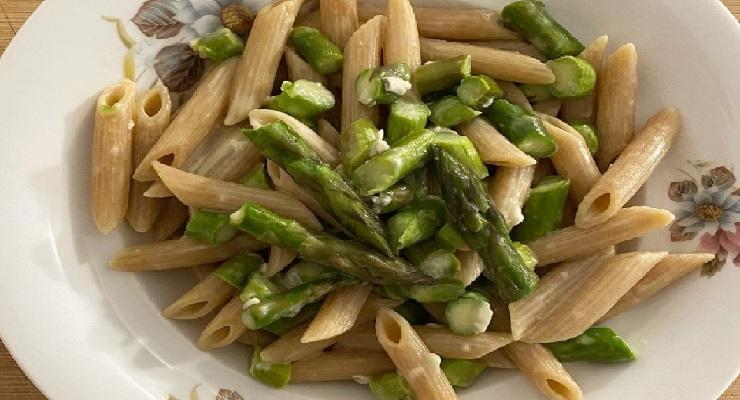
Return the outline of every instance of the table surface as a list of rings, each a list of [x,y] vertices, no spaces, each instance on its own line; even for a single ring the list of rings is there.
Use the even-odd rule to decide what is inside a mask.
[[[8,399],[29,400],[43,400],[47,399],[35,387],[13,360],[0,341],[0,400]],[[0,0],[0,56],[14,35],[25,21],[41,2],[41,0]],[[719,400],[740,400],[740,376],[721,397]],[[736,17],[740,18],[740,0],[722,0]]]

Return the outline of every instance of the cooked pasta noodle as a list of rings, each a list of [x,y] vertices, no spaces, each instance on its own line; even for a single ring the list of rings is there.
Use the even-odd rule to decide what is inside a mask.
[[[366,284],[353,284],[336,290],[328,295],[318,312],[305,331],[301,339],[301,343],[308,343],[332,338],[346,332],[353,327],[362,308],[371,290],[371,286]]]
[[[474,144],[481,158],[485,163],[490,164],[507,167],[523,167],[536,164],[536,160],[519,149],[489,123],[482,118],[478,117],[458,127],[459,132],[469,138]]]
[[[352,122],[364,117],[369,119],[377,125],[379,117],[377,108],[369,107],[358,103],[355,82],[359,73],[366,69],[378,67],[381,62],[381,50],[387,22],[385,16],[378,16],[371,19],[359,27],[348,40],[344,50],[344,57],[342,87],[342,96],[341,131],[344,132]]]
[[[583,396],[581,390],[573,379],[548,349],[539,344],[534,344],[515,342],[505,347],[504,352],[508,357],[537,387],[549,400],[582,400]]]
[[[521,209],[527,197],[534,175],[536,165],[530,165],[528,166],[515,168],[501,167],[497,169],[495,174],[489,185],[489,194],[494,203],[503,216],[507,224],[510,229],[522,222],[524,218]]]

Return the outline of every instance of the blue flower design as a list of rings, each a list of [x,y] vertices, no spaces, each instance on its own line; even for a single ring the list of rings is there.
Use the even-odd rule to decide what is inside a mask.
[[[713,186],[693,194],[686,193],[681,195],[683,201],[678,203],[680,209],[676,211],[676,224],[681,227],[685,233],[698,233],[705,230],[713,233],[720,229],[733,233],[737,230],[735,223],[740,222],[740,196],[733,195],[731,186],[724,188]]]

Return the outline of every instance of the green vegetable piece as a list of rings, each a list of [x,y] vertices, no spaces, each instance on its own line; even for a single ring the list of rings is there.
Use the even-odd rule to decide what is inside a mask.
[[[564,207],[567,200],[570,183],[569,179],[556,176],[549,176],[544,178],[539,184],[530,190],[528,197],[522,208],[522,212],[524,219],[519,225],[515,226],[512,232],[512,238],[525,243],[543,236],[559,227],[562,219]]]
[[[293,265],[284,273],[280,282],[281,286],[287,289],[292,289],[304,284],[325,280],[331,280],[340,278],[341,274],[336,270],[326,266],[310,262],[302,261]]]
[[[488,176],[488,170],[482,161],[472,141],[466,136],[459,135],[453,131],[450,133],[437,133],[432,144],[444,149],[454,155],[457,159],[461,161],[469,168],[474,171],[479,178],[482,179]]]
[[[553,84],[549,85],[549,89],[553,96],[564,99],[577,99],[588,95],[593,92],[596,82],[596,72],[590,63],[583,59],[572,56],[564,56],[547,62],[547,64],[554,73],[556,80]]]
[[[557,359],[563,362],[580,361],[584,361],[600,363],[617,363],[633,361],[637,358],[636,354],[632,351],[627,342],[620,336],[611,329],[607,327],[591,327],[582,334],[574,338],[564,341],[546,344]]]
[[[186,226],[185,235],[202,242],[213,245],[217,245],[230,240],[236,236],[237,232],[229,223],[229,214],[223,213],[217,213],[200,210],[191,216]]]
[[[242,177],[239,181],[239,183],[249,187],[253,187],[261,189],[269,190],[271,189],[267,175],[265,167],[265,163],[260,163],[253,168]]]
[[[549,85],[525,84],[520,84],[519,88],[524,94],[530,102],[538,102],[550,100],[554,98],[554,97],[550,91]]]
[[[385,190],[370,198],[373,209],[376,213],[387,213],[399,210],[413,201],[416,196],[415,192],[409,185],[402,183],[397,183],[397,184],[388,189]]]
[[[406,381],[396,372],[392,372],[376,376],[370,378],[369,383],[369,388],[376,400],[414,400],[414,396]]]
[[[270,211],[263,207],[255,205],[251,203],[246,203],[231,215],[230,220],[231,224],[238,229],[247,232],[259,240],[269,244],[289,248],[294,250],[298,250],[303,242],[313,235],[296,221],[282,217]]]
[[[257,254],[245,252],[240,252],[233,256],[228,260],[224,262],[215,270],[215,274],[225,282],[240,290],[244,288],[251,274],[258,270],[264,263],[262,257]]]
[[[366,69],[359,74],[356,83],[356,89],[359,103],[369,106],[374,106],[378,104],[392,104],[407,92],[411,88],[410,77],[410,69],[408,65],[404,63],[398,63],[383,67]]]
[[[465,242],[461,235],[454,225],[448,221],[435,235],[435,239],[437,243],[443,246],[452,250],[461,250],[465,251],[470,249]]]
[[[370,120],[366,118],[360,118],[352,123],[347,131],[342,134],[340,144],[343,168],[345,173],[351,175],[357,167],[361,165],[373,156],[377,152],[379,143],[382,139],[381,134]]]
[[[436,279],[451,278],[461,269],[461,263],[454,253],[454,250],[438,240],[430,240],[425,242],[419,243],[404,249],[403,254],[413,264],[418,267],[421,272]]]
[[[391,105],[387,121],[386,137],[389,144],[393,146],[409,134],[418,131],[423,130],[431,113],[427,105],[416,100],[403,98],[395,102]]]
[[[405,137],[394,147],[375,156],[356,169],[352,175],[352,180],[359,193],[366,196],[376,194],[389,188],[410,172],[422,166],[427,157],[429,148],[435,136],[433,132],[426,130],[411,133]]]
[[[446,358],[441,361],[440,366],[448,380],[453,386],[466,388],[472,385],[475,380],[487,367],[487,365],[481,361],[475,360],[451,359]]]
[[[293,82],[285,81],[281,84],[281,94],[269,98],[267,104],[269,108],[284,112],[297,118],[303,120],[310,120],[314,119],[319,115],[332,109],[335,105],[335,99],[333,93],[320,83],[302,79]]]
[[[496,99],[491,107],[486,110],[486,115],[496,127],[502,133],[514,144],[520,149],[526,153],[536,158],[543,158],[551,156],[557,149],[557,145],[547,132],[541,120],[536,116],[524,109],[503,99]]]
[[[190,42],[191,48],[198,53],[201,58],[206,58],[218,63],[234,56],[242,54],[244,49],[244,43],[242,39],[229,29],[224,27],[216,31],[194,40]]]
[[[254,330],[263,328],[273,323],[282,318],[290,318],[296,316],[304,306],[319,301],[326,295],[339,286],[337,282],[324,281],[315,283],[303,285],[286,292],[268,296],[262,299],[257,303],[251,305],[243,311],[241,318],[246,327]]]
[[[282,388],[288,384],[290,380],[292,372],[292,366],[290,363],[286,364],[272,363],[262,361],[260,354],[262,348],[256,345],[252,350],[252,356],[248,372],[250,376],[262,383],[277,388]]]
[[[471,69],[471,55],[462,55],[455,57],[426,63],[416,68],[414,85],[417,92],[420,96],[425,96],[428,94],[451,89],[458,85],[462,79],[470,75]]]
[[[526,267],[534,272],[536,266],[538,262],[536,255],[528,245],[515,241],[512,244],[515,249],[519,254],[522,258],[524,262]]]
[[[320,301],[315,303],[309,304],[303,307],[299,313],[293,317],[287,318],[282,318],[269,325],[266,326],[262,329],[279,336],[283,335],[293,328],[308,322],[312,320],[318,312],[321,306]]]
[[[411,203],[402,209],[388,220],[387,227],[390,245],[396,252],[413,244],[418,243],[427,239],[434,235],[444,224],[446,219],[446,208],[444,203],[440,198],[432,196],[428,196]]]
[[[430,120],[436,125],[444,127],[456,126],[472,119],[481,114],[481,112],[473,109],[464,104],[455,96],[447,96],[428,104],[431,111]]]
[[[412,300],[407,300],[402,304],[394,309],[398,313],[412,325],[423,325],[434,320],[431,316],[426,310],[419,302]]]
[[[398,292],[405,297],[422,303],[435,302],[446,302],[454,300],[462,294],[465,289],[463,283],[457,280],[451,279],[445,279],[429,285],[413,285],[390,287],[389,290]]]
[[[471,291],[467,291],[457,298],[449,302],[445,309],[445,317],[447,324],[451,331],[459,335],[473,335],[485,332],[493,316],[489,301],[486,297],[476,292]]]
[[[257,271],[252,273],[249,279],[240,294],[240,299],[245,303],[256,304],[253,299],[260,300],[260,301],[273,295],[281,293],[280,288],[267,278],[263,273]]]
[[[580,122],[576,122],[570,124],[584,139],[588,147],[590,153],[593,155],[598,151],[599,145],[598,134],[596,128],[589,124]]]
[[[548,14],[543,3],[539,1],[529,0],[522,0],[513,2],[504,7],[501,13],[503,21],[530,42],[536,49],[540,53],[549,59],[554,59],[566,55],[579,55],[585,48],[582,44]]]
[[[479,110],[486,108],[491,105],[494,99],[503,96],[504,92],[493,79],[485,75],[478,75],[464,77],[456,90],[457,96],[462,103],[474,109]]]
[[[343,63],[343,58],[342,51],[323,34],[317,29],[305,26],[300,26],[292,29],[290,38],[292,43],[296,50],[315,70],[324,75],[332,74],[341,70]]]

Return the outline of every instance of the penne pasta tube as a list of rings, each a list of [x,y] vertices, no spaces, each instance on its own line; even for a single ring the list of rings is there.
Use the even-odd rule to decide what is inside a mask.
[[[475,146],[481,158],[486,163],[506,167],[523,167],[536,164],[536,160],[522,151],[513,144],[492,125],[483,118],[477,117],[470,121],[459,126],[458,131],[469,138]]]
[[[154,238],[156,242],[168,239],[180,229],[187,220],[189,215],[187,206],[183,205],[177,198],[173,197],[168,199],[160,212],[158,217],[152,229]]]
[[[671,147],[681,127],[681,119],[679,111],[674,108],[667,108],[658,112],[646,122],[642,130],[622,152],[620,156],[594,185],[579,204],[575,222],[578,227],[585,228],[604,222],[616,214],[634,195],[646,181]]]
[[[132,169],[132,141],[133,113],[135,98],[135,86],[132,81],[125,79],[104,89],[98,98],[96,104],[92,149],[91,190],[91,213],[98,230],[105,234],[110,233],[125,217],[128,208],[130,180]]]
[[[498,83],[500,88],[504,90],[504,98],[511,103],[519,106],[529,111],[533,110],[532,106],[526,96],[521,90],[518,86],[511,82],[502,81]]]
[[[378,341],[374,327],[371,325],[357,329],[353,329],[347,334],[342,336],[332,348],[336,350],[362,352],[384,352],[383,348]]]
[[[136,103],[134,111],[133,146],[133,165],[138,165],[155,143],[169,124],[170,120],[172,107],[168,89],[159,81],[155,86],[144,94]],[[145,197],[144,192],[149,188],[149,183],[133,181],[130,188],[129,204],[126,217],[129,224],[136,232],[148,232],[153,226],[164,203],[162,200]]]
[[[157,176],[151,165],[154,161],[180,168],[208,135],[212,133],[221,122],[228,103],[228,93],[236,65],[236,59],[230,59],[214,67],[202,80],[191,97],[178,112],[171,123],[136,168],[134,179],[143,182],[156,180]]]
[[[654,230],[665,227],[673,221],[674,217],[669,211],[642,206],[635,206],[619,210],[611,219],[586,229],[575,226],[566,227],[552,232],[527,244],[536,253],[538,260],[538,267],[591,254],[602,249],[648,233]]]
[[[301,343],[307,343],[319,341],[336,337],[350,330],[354,325],[360,312],[372,289],[371,285],[361,283],[347,286],[338,289],[329,294],[323,303],[319,311],[305,331],[301,339]]]
[[[504,218],[509,228],[510,229],[522,222],[524,218],[521,209],[527,197],[534,175],[536,165],[530,165],[528,166],[515,168],[501,167],[497,169],[493,178],[489,184],[489,195]]]
[[[289,265],[297,258],[298,254],[293,250],[279,247],[274,245],[270,247],[270,251],[268,260],[264,274],[268,277],[272,277]]]
[[[482,260],[476,251],[458,251],[455,253],[459,261],[461,266],[459,271],[455,274],[455,278],[463,283],[464,286],[468,286],[480,276],[484,268],[484,265]]]
[[[275,5],[262,8],[255,19],[243,52],[236,69],[233,82],[231,86],[229,107],[224,121],[224,125],[234,125],[246,119],[250,111],[260,107],[270,95],[285,45],[299,9],[303,0],[288,0]]]
[[[533,111],[554,117],[557,117],[563,105],[563,101],[559,100],[546,100],[548,101],[543,101],[535,103],[532,106]]]
[[[262,330],[251,330],[247,329],[237,340],[237,342],[251,346],[255,347],[263,347],[267,346],[274,341],[276,337],[270,333]]]
[[[369,68],[374,68],[379,66],[381,62],[381,49],[385,34],[386,18],[382,16],[378,16],[371,19],[359,27],[348,40],[344,49],[344,59],[342,79],[342,95],[341,132],[345,132],[351,123],[363,117],[370,119],[377,126],[379,118],[378,108],[364,106],[358,101],[355,82],[359,73]]]
[[[391,65],[397,63],[404,63],[408,65],[411,71],[413,76],[416,69],[421,63],[420,47],[419,42],[419,32],[417,28],[417,23],[413,8],[408,0],[388,0],[386,12],[387,20],[385,38],[385,42],[383,48],[384,65]]]
[[[634,132],[635,118],[635,102],[638,83],[637,70],[637,54],[635,46],[631,43],[622,46],[609,56],[600,71],[601,75],[599,80],[596,121],[599,138],[599,147],[596,158],[598,166],[602,171],[607,169],[610,163],[618,156],[631,140]]]
[[[706,263],[714,259],[715,255],[711,253],[690,253],[688,254],[669,254],[657,264],[635,285],[615,303],[610,310],[600,319],[598,323],[605,321],[615,316],[640,303],[650,297],[677,280]]]
[[[197,347],[202,350],[206,351],[226,346],[234,342],[244,334],[247,330],[241,319],[241,315],[243,310],[243,303],[237,294],[219,311],[203,330],[197,341]]]
[[[186,237],[178,239],[131,246],[126,248],[121,251],[109,261],[109,266],[114,270],[131,272],[154,271],[193,266],[226,260],[241,250],[248,250],[253,251],[260,250],[266,247],[263,243],[244,235],[240,235],[230,241],[214,246]]]
[[[537,387],[549,400],[582,400],[583,396],[581,390],[573,379],[547,348],[539,344],[534,344],[515,342],[505,347],[504,352],[508,357]]]
[[[199,282],[202,281],[218,268],[219,264],[217,263],[213,263],[209,264],[206,264],[192,267],[192,269],[197,278]]]
[[[584,122],[592,124],[594,123],[596,100],[598,96],[598,84],[592,93],[580,99],[568,100],[563,101],[561,112],[562,119],[569,122]],[[601,81],[602,77],[600,71],[602,64],[604,55],[608,41],[608,36],[604,35],[597,38],[580,54],[580,58],[589,62],[597,73],[597,79]]]
[[[555,76],[547,66],[539,60],[519,53],[468,44],[451,42],[436,39],[420,38],[422,61],[437,60],[462,55],[472,55],[472,73],[479,73],[488,75],[495,79],[507,81],[537,84],[549,84],[555,82]]]
[[[325,86],[327,86],[327,78],[318,72],[296,52],[294,48],[290,46],[286,46],[284,53],[284,57],[288,73],[289,79],[292,81],[302,79],[320,83]]]
[[[329,351],[308,359],[296,361],[292,364],[291,383],[352,380],[358,376],[368,377],[394,371],[395,367],[392,361],[385,353],[379,352],[362,353],[338,351]]]
[[[491,47],[496,49],[510,51],[526,55],[542,61],[548,61],[545,57],[537,51],[535,47],[525,41],[519,40],[495,40],[491,41],[479,41],[469,42],[469,44],[474,45]]]
[[[173,319],[198,319],[208,314],[231,299],[236,293],[236,289],[227,283],[215,274],[211,273],[189,290],[163,311],[163,316]]]
[[[334,148],[339,149],[340,145],[340,135],[338,131],[334,127],[331,123],[324,119],[319,119],[317,123],[317,132],[319,136],[323,138],[326,142],[330,143]]]
[[[500,349],[483,356],[480,360],[485,363],[488,367],[492,368],[505,369],[517,369],[517,367],[508,357],[505,353],[503,349]]]
[[[261,205],[277,213],[295,220],[301,223],[308,229],[320,232],[321,226],[318,220],[301,202],[280,192],[247,187],[236,183],[221,181],[192,174],[156,162],[155,167],[161,179],[182,203],[195,208],[233,212],[246,202],[253,202]]]
[[[476,359],[481,357],[512,342],[512,338],[511,334],[502,332],[485,332],[474,335],[464,336],[455,334],[445,327],[423,326],[414,326],[415,331],[425,344],[435,353],[444,358]]]
[[[359,27],[357,4],[357,0],[320,0],[320,21],[321,31],[335,44],[342,50],[352,34]]]
[[[320,10],[315,10],[302,15],[298,15],[294,24],[294,26],[307,26],[322,30],[321,29]]]

